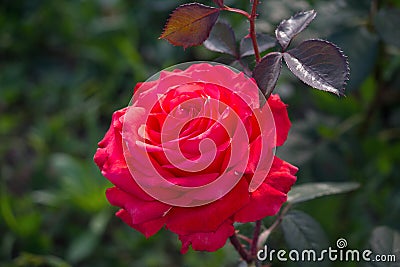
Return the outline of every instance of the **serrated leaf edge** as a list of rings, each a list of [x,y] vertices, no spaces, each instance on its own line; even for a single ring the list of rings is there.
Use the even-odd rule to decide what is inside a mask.
[[[303,41],[300,45],[305,42],[310,41],[320,41],[331,45],[342,55],[345,62],[346,72],[346,73],[343,85],[343,87],[338,89],[328,83],[331,87],[336,89],[339,92],[337,93],[334,91],[328,91],[340,96],[345,96],[344,92],[348,81],[349,81],[350,71],[349,63],[348,58],[340,47],[333,43],[326,40],[320,39],[310,39]],[[291,51],[290,50],[283,53],[281,54],[288,54],[293,58],[298,59],[289,53]],[[311,85],[309,84],[300,79],[301,81],[309,86],[315,88]],[[285,62],[287,66],[294,75],[294,73],[293,72],[285,60]],[[316,89],[320,89],[316,88],[314,89]],[[317,75],[320,77],[318,74]]]
[[[164,26],[162,33],[158,38],[159,39],[165,39],[173,45],[176,46],[182,46],[180,45],[175,43],[167,39],[164,35],[167,29],[169,23],[174,14],[175,13],[180,9],[185,7],[188,6],[200,6],[215,10],[215,13],[219,13],[220,11],[220,9],[195,2],[190,3],[184,4],[179,6],[171,12]],[[211,32],[211,30],[210,30],[207,35],[204,41],[203,42],[192,44],[194,45],[183,46],[185,48],[192,46],[195,46],[200,45],[206,40],[207,40]],[[217,18],[214,23],[214,25],[217,21]],[[171,34],[176,32],[177,31],[171,33]]]
[[[290,44],[291,42],[301,31],[293,36],[285,46],[284,46],[279,42],[278,33],[278,28],[284,23],[292,19],[296,16],[304,14],[310,12],[314,14],[311,20],[307,23],[305,25],[302,31],[306,29],[310,23],[314,20],[317,15],[317,12],[313,9],[311,10],[305,11],[301,11],[296,13],[289,18],[287,19],[282,20],[275,30],[275,35],[277,39],[277,41],[281,46],[283,50],[287,50],[286,49]]]

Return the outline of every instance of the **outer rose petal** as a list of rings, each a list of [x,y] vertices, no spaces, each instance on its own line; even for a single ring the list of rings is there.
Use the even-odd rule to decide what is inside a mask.
[[[123,153],[122,142],[122,138],[121,134],[122,130],[123,119],[127,109],[125,108],[114,112],[110,127],[105,136],[98,144],[99,147],[94,156],[94,160],[104,176],[110,180],[113,184],[129,193],[145,200],[155,200],[147,194],[136,184],[131,175],[127,166]]]
[[[289,193],[291,186],[295,183],[296,179],[295,173],[296,175],[298,168],[292,165],[287,162],[282,160],[277,157],[274,157],[274,160],[268,175],[265,182],[278,190],[285,193]]]
[[[282,160],[276,157],[275,156],[272,166],[268,175],[264,182],[257,190],[250,194],[250,202],[237,213],[235,215],[234,219],[238,222],[250,222],[262,219],[267,216],[275,215],[279,210],[281,206],[287,199],[287,193],[296,180],[296,176],[294,176],[297,171],[297,168]]]
[[[288,116],[287,109],[287,105],[282,102],[278,94],[271,94],[269,98],[268,99],[268,104],[270,107],[274,118],[276,129],[276,135],[277,137],[276,146],[281,146],[286,141],[291,125],[291,123]]]
[[[248,194],[248,184],[243,178],[229,193],[220,199],[207,205],[196,207],[187,208],[177,207],[173,207],[168,213],[167,228],[176,233],[182,235],[199,232],[210,232],[215,231],[236,212],[244,206],[249,201]]]
[[[287,197],[285,193],[283,193],[268,185],[263,183],[258,189],[251,194],[251,199],[249,204],[242,208],[239,212],[235,214],[235,221],[244,223],[245,222],[251,222],[262,219],[267,216],[272,216],[276,214],[279,210],[282,204],[286,201]]]
[[[125,210],[124,209],[120,209],[116,214],[116,216],[120,218],[127,224],[131,227],[140,232],[148,238],[156,233],[162,228],[165,223],[166,219],[166,217],[164,217],[150,221],[140,224],[133,224],[132,222],[132,218],[129,213]]]
[[[140,224],[146,222],[163,217],[168,211],[171,207],[165,204],[158,201],[144,201],[129,194],[115,187],[107,189],[106,194],[107,199],[112,205],[121,207],[125,209],[131,216],[132,224]]]
[[[226,241],[230,236],[234,234],[235,229],[230,221],[227,221],[216,230],[217,231],[211,232],[199,233],[195,233],[188,235],[180,235],[179,238],[182,243],[181,253],[186,253],[190,245],[192,245],[193,250],[203,251],[207,251],[211,252],[217,250],[225,245]]]

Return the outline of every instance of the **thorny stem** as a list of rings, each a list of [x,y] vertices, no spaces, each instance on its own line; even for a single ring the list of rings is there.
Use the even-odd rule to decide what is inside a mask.
[[[250,26],[249,31],[249,35],[252,41],[253,48],[255,55],[256,62],[259,63],[261,59],[256,36],[255,23],[255,22],[257,15],[257,7],[259,3],[259,0],[252,0],[252,5],[251,14],[243,10],[229,7],[227,5],[219,9],[232,12],[240,14],[244,16],[249,20]]]
[[[254,230],[252,243],[251,246],[251,251],[250,251],[252,259],[254,260],[256,266],[260,265],[259,264],[259,262],[257,258],[258,242],[261,228],[262,222],[261,220],[257,220],[256,223]]]
[[[237,235],[236,233],[230,237],[230,241],[233,246],[235,249],[237,251],[244,261],[246,261],[248,264],[252,262],[252,259],[248,252],[243,246],[240,242],[237,237]]]
[[[291,207],[291,205],[289,204],[287,204],[284,209],[280,212],[273,224],[266,230],[259,235],[259,239],[258,241],[257,248],[261,248],[264,244],[263,244],[268,238],[271,233],[281,224],[283,217],[288,211]]]
[[[257,220],[259,221],[256,221],[256,224],[254,229],[253,238],[251,246],[251,255],[255,258],[257,251],[257,244],[260,233],[261,225],[261,220]]]
[[[253,3],[251,13],[249,20],[250,24],[250,31],[249,33],[252,40],[253,47],[255,55],[256,61],[258,64],[260,61],[261,60],[259,51],[256,37],[255,24],[255,20],[257,16],[257,7],[259,3],[259,0],[253,0]]]
[[[241,258],[249,264],[254,263],[254,266],[258,267],[261,263],[257,258],[257,253],[269,236],[281,223],[284,216],[289,210],[292,206],[288,203],[281,211],[276,218],[274,222],[269,228],[262,232],[261,231],[262,221],[260,220],[256,221],[256,222],[253,234],[253,239],[250,239],[241,235],[236,232],[230,237],[230,241],[236,251],[240,254]],[[239,237],[251,244],[250,251],[246,250],[238,238]]]

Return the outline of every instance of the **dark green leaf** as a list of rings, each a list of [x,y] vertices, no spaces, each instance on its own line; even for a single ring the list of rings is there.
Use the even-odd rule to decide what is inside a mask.
[[[348,57],[351,73],[349,81],[346,87],[349,90],[357,89],[371,73],[376,63],[378,51],[378,37],[365,29],[366,28],[356,27],[358,28],[346,29],[333,35],[329,39],[330,41],[336,44],[343,49]]]
[[[359,184],[354,182],[329,182],[325,183],[307,183],[301,185],[293,186],[291,190],[288,194],[288,202],[292,204],[303,202],[324,196],[342,193],[348,192],[357,189],[359,186]]]
[[[212,51],[222,53],[229,54],[237,58],[238,56],[235,35],[231,27],[228,23],[224,22],[217,22],[214,26],[208,38],[203,44],[206,48]]]
[[[349,74],[349,68],[346,56],[343,53],[337,46],[327,41],[321,40],[308,40],[303,42],[295,48],[288,51],[283,54],[286,63],[292,73],[305,83],[317,89],[334,93],[338,95],[343,95]]]
[[[304,250],[313,249],[318,253],[319,250],[328,247],[328,240],[324,231],[318,222],[313,219],[312,217],[305,213],[300,211],[295,210],[290,212],[284,216],[281,224],[284,235],[285,240],[289,248],[300,252]]]
[[[275,46],[276,44],[276,39],[273,37],[267,34],[259,33],[260,34],[256,34],[256,37],[259,50],[260,53],[265,51]],[[254,51],[252,42],[251,37],[247,36],[241,40],[240,45],[240,56],[243,57],[247,56],[254,55]]]
[[[253,77],[256,81],[258,86],[267,99],[274,89],[281,71],[282,63],[282,53],[278,52],[273,52],[268,54],[258,63],[254,69],[253,73]]]
[[[208,37],[212,28],[216,22],[219,15],[219,9],[196,3],[192,3],[179,6],[171,15],[160,38],[168,40],[171,44],[179,46],[188,47],[202,44]]]
[[[388,227],[384,226],[379,226],[373,230],[372,235],[369,241],[369,245],[373,253],[369,258],[374,259],[376,255],[383,255],[387,257],[392,254],[395,258],[395,262],[384,262],[372,261],[368,263],[368,266],[381,267],[392,267],[399,266],[400,256],[400,233]]]
[[[378,33],[381,37],[386,43],[400,47],[400,26],[399,28],[400,20],[400,9],[381,9],[377,14],[375,18],[375,27]]]
[[[316,12],[313,10],[304,12],[300,12],[296,14],[290,18],[282,21],[275,31],[276,37],[278,41],[284,50],[287,48],[291,41],[295,36],[306,28],[312,20],[316,17]]]

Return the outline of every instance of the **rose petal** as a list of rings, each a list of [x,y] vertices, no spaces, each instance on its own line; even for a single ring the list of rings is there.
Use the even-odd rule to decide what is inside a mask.
[[[122,133],[122,121],[127,109],[125,108],[114,112],[111,125],[105,136],[98,144],[99,147],[94,156],[94,160],[104,176],[112,183],[128,193],[144,200],[155,200],[143,191],[137,184],[132,177],[127,166],[123,153],[121,131]]]
[[[140,224],[133,224],[131,215],[124,209],[120,209],[116,214],[116,216],[120,218],[127,224],[131,227],[140,232],[147,238],[148,238],[156,233],[162,228],[165,223],[166,219],[166,217],[164,217],[150,221]]]
[[[296,180],[295,173],[297,172],[297,168],[282,160],[276,157],[275,157],[268,175],[263,184],[255,191],[251,193],[250,200],[248,204],[242,208],[239,212],[235,214],[235,221],[240,222],[250,222],[258,220],[268,216],[275,215],[279,210],[281,206],[287,199],[287,193]]]
[[[263,183],[257,190],[251,193],[250,199],[249,203],[236,213],[234,219],[235,221],[244,223],[259,220],[267,216],[272,216],[276,214],[279,210],[282,204],[286,201],[287,197],[286,194],[279,191],[271,186],[267,184]]]
[[[249,200],[248,184],[243,178],[229,193],[220,199],[206,205],[202,206],[187,208],[179,207],[175,207],[171,209],[168,214],[167,228],[175,233],[184,235],[187,234],[199,232],[207,232],[216,231],[225,221],[246,204]]]
[[[271,94],[269,98],[268,99],[268,105],[270,106],[275,122],[277,140],[276,145],[279,146],[284,145],[282,144],[286,141],[291,125],[291,123],[288,116],[287,109],[287,105],[282,102],[278,94]]]
[[[292,185],[296,182],[296,178],[295,174],[298,172],[298,168],[292,165],[287,162],[282,160],[277,157],[275,157],[265,182],[278,190],[284,193],[288,193]]]
[[[131,215],[132,224],[140,224],[146,222],[163,217],[168,211],[171,207],[165,204],[158,201],[144,201],[129,194],[115,187],[109,188],[106,192],[106,196],[108,200],[112,205],[121,207],[127,211]]]
[[[232,235],[233,235],[235,230],[233,226],[231,221],[227,221],[222,225],[214,232],[203,232],[195,233],[187,235],[180,235],[179,238],[182,243],[181,253],[183,254],[187,252],[190,245],[192,246],[193,250],[202,251],[207,251],[211,252],[219,249],[225,245],[227,239]]]
[[[245,172],[253,174],[257,167],[259,162],[261,150],[261,137],[258,137],[257,139],[252,142],[249,146],[249,158],[247,166]]]
[[[206,63],[201,64],[193,65],[184,72],[190,73],[194,80],[199,80],[206,81],[211,84],[213,83],[224,87],[236,93],[241,98],[250,106],[256,108],[259,106],[259,96],[257,86],[254,80],[247,77],[242,72],[236,73],[229,68],[225,66],[219,65],[213,66]]]
[[[214,181],[219,175],[219,173],[208,173],[210,174],[205,173],[207,174],[190,175],[192,176],[168,178],[167,180],[177,185],[189,187],[197,187],[201,186],[206,185]]]

